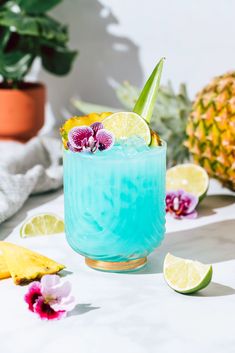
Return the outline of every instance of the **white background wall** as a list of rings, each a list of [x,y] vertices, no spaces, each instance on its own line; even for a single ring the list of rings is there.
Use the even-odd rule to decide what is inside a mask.
[[[60,120],[62,108],[68,106],[69,98],[74,95],[79,95],[82,99],[92,102],[114,106],[119,106],[111,86],[113,82],[121,82],[126,79],[140,87],[153,68],[157,60],[162,56],[166,56],[167,60],[164,68],[163,83],[170,79],[176,89],[180,82],[186,82],[192,99],[195,93],[214,76],[235,68],[235,0],[103,0],[66,0],[53,11],[53,15],[70,26],[71,39],[70,43],[71,47],[79,49],[80,53],[75,63],[74,68],[69,76],[62,78],[55,77],[42,70],[39,74],[39,78],[47,83],[50,103],[55,116]]]

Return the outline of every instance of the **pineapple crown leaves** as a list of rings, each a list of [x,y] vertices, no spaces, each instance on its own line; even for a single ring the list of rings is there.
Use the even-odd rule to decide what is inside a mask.
[[[186,139],[186,124],[192,108],[192,103],[188,96],[186,86],[185,84],[181,84],[179,88],[179,92],[175,93],[170,81],[164,86],[160,86],[157,100],[155,104],[150,124],[152,129],[158,132],[162,139],[166,141],[168,145],[167,151],[168,167],[172,166],[178,163],[182,163],[189,158],[189,151],[183,144]],[[136,87],[132,85],[127,81],[126,81],[117,87],[116,94],[120,102],[128,111],[132,111],[141,91]],[[85,114],[88,114],[95,111],[98,112],[111,111],[115,113],[116,109],[109,107],[99,106],[95,104],[88,103],[78,99],[73,98],[71,102],[75,109]]]
[[[192,108],[192,103],[188,96],[185,83],[180,85],[178,94],[174,92],[171,82],[169,82],[164,86],[160,86],[158,98],[154,107],[153,115],[150,124],[153,129],[157,131],[160,136],[168,143],[168,150],[167,154],[168,160],[168,166],[174,165],[177,163],[181,163],[189,157],[189,153],[187,149],[183,144],[186,138],[186,124]],[[118,86],[116,93],[119,100],[128,110],[131,110],[135,104],[138,98],[140,91],[137,87],[131,85],[129,82],[125,81],[122,85]]]

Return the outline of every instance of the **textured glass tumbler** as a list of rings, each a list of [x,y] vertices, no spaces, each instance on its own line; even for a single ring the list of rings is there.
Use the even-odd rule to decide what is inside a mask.
[[[65,225],[67,241],[74,250],[84,256],[88,266],[101,270],[118,272],[135,270],[145,265],[147,260],[147,255],[155,249],[162,241],[165,230],[165,184],[166,162],[166,143],[159,147],[154,148],[127,158],[121,154],[111,150],[95,154],[83,153],[74,153],[70,151],[64,150],[64,186],[65,208]]]

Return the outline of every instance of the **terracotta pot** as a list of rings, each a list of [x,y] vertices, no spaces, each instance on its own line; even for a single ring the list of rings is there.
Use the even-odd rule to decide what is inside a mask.
[[[45,86],[40,83],[22,83],[18,89],[10,88],[4,88],[0,85],[0,139],[9,139],[18,140],[24,142],[35,136],[42,127],[44,123],[45,95],[46,96]]]

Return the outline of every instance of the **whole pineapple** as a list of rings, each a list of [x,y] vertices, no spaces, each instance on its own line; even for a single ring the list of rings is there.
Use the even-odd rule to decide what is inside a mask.
[[[193,156],[194,160],[206,169],[209,175],[221,181],[223,185],[235,191],[235,72],[231,72],[221,76],[214,78],[211,83],[204,88],[201,92],[199,92],[193,105],[193,109],[187,124],[186,133],[188,137],[185,144]]]

